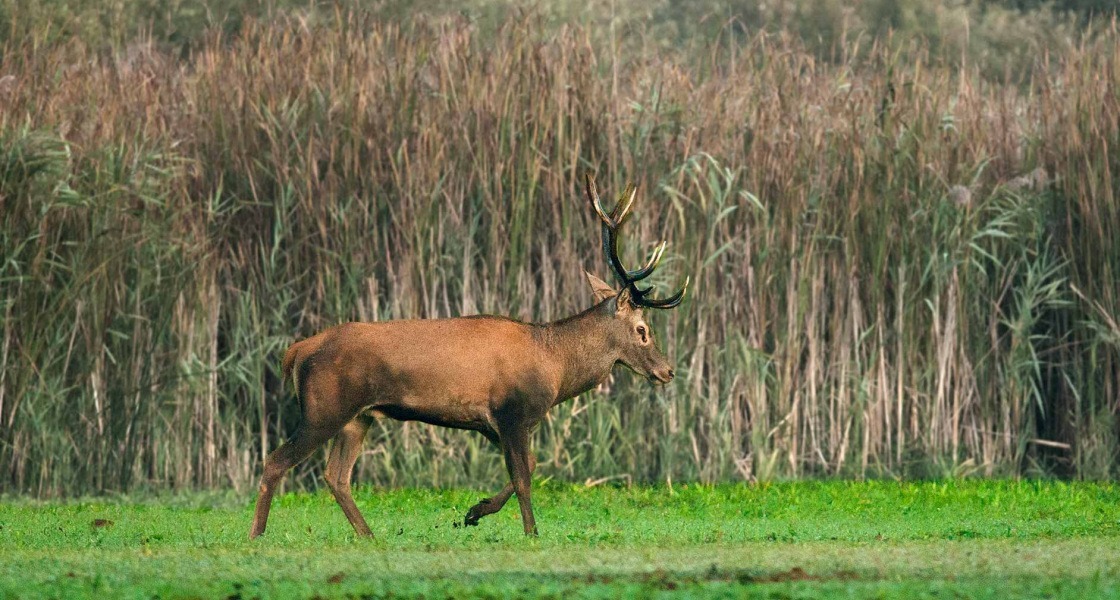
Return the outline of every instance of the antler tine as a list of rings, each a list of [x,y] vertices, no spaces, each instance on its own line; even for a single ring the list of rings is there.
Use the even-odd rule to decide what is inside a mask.
[[[621,226],[627,217],[636,197],[637,187],[634,183],[628,183],[626,188],[620,197],[612,214],[612,218],[614,221],[616,229]]]
[[[608,216],[602,207],[594,177],[590,174],[585,175],[586,191],[593,208],[600,218],[604,223],[613,225],[613,220],[611,216]]]
[[[597,187],[593,176],[589,174],[585,176],[587,194],[595,211],[602,221],[612,229],[617,230],[623,223],[628,216],[636,197],[637,187],[630,182],[609,215],[603,209]]]
[[[668,242],[662,241],[651,255],[645,266],[637,270],[627,272],[627,278],[632,282],[639,281],[648,277],[656,269],[660,262]]]
[[[680,289],[672,296],[668,298],[658,300],[644,298],[644,293],[649,293],[649,289],[645,290],[641,296],[635,298],[635,303],[644,307],[658,309],[669,309],[678,306],[682,301],[686,293],[690,281],[690,277],[686,275],[686,280]]]

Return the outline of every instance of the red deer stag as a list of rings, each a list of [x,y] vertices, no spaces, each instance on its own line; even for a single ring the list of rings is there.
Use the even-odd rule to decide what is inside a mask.
[[[642,269],[625,270],[618,256],[618,235],[636,196],[636,187],[629,185],[610,215],[603,210],[593,178],[587,176],[586,193],[601,221],[603,248],[621,291],[586,272],[597,304],[581,313],[549,324],[529,324],[494,316],[342,324],[289,346],[281,365],[285,380],[291,379],[302,406],[302,421],[291,438],[266,458],[250,538],[264,533],[273,495],[283,475],[327,440],[334,438],[324,477],[335,498],[359,536],[372,534],[351,496],[351,474],[370,424],[378,416],[477,431],[502,450],[511,481],[496,496],[482,500],[468,511],[463,523],[474,526],[480,518],[500,510],[513,493],[517,493],[525,534],[537,534],[530,498],[530,484],[536,461],[530,452],[530,435],[551,407],[596,387],[619,363],[655,382],[667,383],[675,376],[670,363],[654,342],[653,334],[643,317],[643,308],[673,308],[681,302],[689,281],[672,297],[659,300],[648,297],[650,289],[636,285],[655,270],[666,247],[663,241]]]

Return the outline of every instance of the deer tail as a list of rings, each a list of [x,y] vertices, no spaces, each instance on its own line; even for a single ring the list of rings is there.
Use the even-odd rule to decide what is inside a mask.
[[[297,375],[295,370],[295,366],[299,353],[299,348],[303,342],[297,342],[289,346],[283,358],[282,365],[282,376],[285,383],[291,381],[297,394],[299,394],[299,384],[297,380]]]

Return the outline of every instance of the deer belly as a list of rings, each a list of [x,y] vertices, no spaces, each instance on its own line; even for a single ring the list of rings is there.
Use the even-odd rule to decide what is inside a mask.
[[[452,400],[436,401],[418,398],[404,398],[399,402],[373,405],[366,411],[372,414],[378,414],[401,421],[417,421],[439,426],[472,430],[487,430],[491,429],[485,403],[478,404]]]

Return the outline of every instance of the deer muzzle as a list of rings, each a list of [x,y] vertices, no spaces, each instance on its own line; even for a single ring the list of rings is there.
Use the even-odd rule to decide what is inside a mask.
[[[673,379],[675,374],[672,368],[665,367],[667,368],[658,369],[651,372],[650,379],[656,383],[667,384]]]

